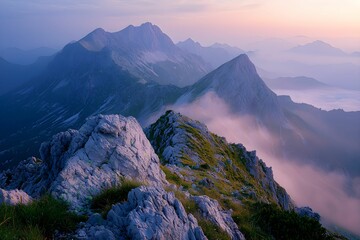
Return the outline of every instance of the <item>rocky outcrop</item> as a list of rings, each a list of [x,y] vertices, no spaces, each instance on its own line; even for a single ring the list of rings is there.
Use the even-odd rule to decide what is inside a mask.
[[[207,196],[195,196],[191,198],[196,202],[196,203],[202,216],[206,219],[210,221],[229,234],[230,238],[234,240],[245,240],[245,238],[234,221],[231,216],[231,212],[222,210],[219,204],[216,200],[212,199]]]
[[[25,192],[21,190],[8,190],[0,189],[0,204],[4,203],[8,205],[26,204],[31,202],[32,200],[32,198]]]
[[[8,189],[22,189],[33,197],[37,197],[49,190],[53,196],[68,201],[71,205],[71,209],[78,211],[84,208],[91,198],[104,188],[119,183],[121,178],[131,178],[152,185],[159,186],[166,183],[165,176],[159,166],[159,160],[137,121],[131,117],[126,118],[119,115],[98,115],[87,119],[86,123],[78,130],[70,130],[57,134],[48,142],[42,144],[40,151],[41,159],[31,158],[21,163],[15,171],[2,174],[1,178],[1,187]]]
[[[312,210],[310,207],[295,207],[294,211],[299,215],[302,216],[311,218],[317,221],[320,221],[320,215]]]
[[[107,220],[103,220],[99,214],[93,214],[83,228],[77,231],[77,237],[80,239],[127,239],[128,236],[132,239],[178,239],[185,240],[190,239],[194,240],[207,239],[202,231],[193,215],[187,214],[183,206],[180,201],[176,199],[173,192],[166,193],[165,189],[153,187],[142,186],[134,189],[129,193],[127,202],[114,205],[107,215]]]
[[[201,136],[207,139],[211,139],[210,133],[207,128],[204,124],[172,111],[167,111],[155,124],[145,129],[145,132],[156,152],[161,155],[164,162],[165,163],[177,165],[182,165],[180,159],[184,154],[189,155],[194,164],[199,165],[204,163],[195,151],[193,151],[189,145],[189,140],[192,136],[190,132],[185,128],[188,126],[197,129],[200,133]]]
[[[265,163],[260,159],[256,155],[256,151],[250,151],[252,152],[247,151],[245,147],[241,144],[237,144],[237,147],[241,150],[246,161],[246,167],[249,173],[256,179],[260,182],[263,189],[272,195],[273,199],[285,210],[290,210],[294,208],[294,205],[290,197],[287,193],[285,189],[280,186],[274,179],[272,169],[271,167],[267,167]]]
[[[167,111],[159,120],[147,128],[145,132],[156,152],[161,158],[166,167],[184,181],[191,181],[191,184],[214,188],[214,182],[222,182],[227,185],[230,183],[230,179],[242,180],[242,188],[234,188],[232,192],[238,198],[249,198],[264,202],[275,202],[285,210],[293,209],[294,206],[290,197],[287,193],[274,179],[271,167],[267,167],[263,161],[258,158],[255,151],[249,151],[241,144],[230,144],[225,139],[211,133],[204,124],[172,111]],[[187,166],[196,169],[205,169],[207,173],[206,178],[197,179]],[[250,178],[254,180],[255,184],[249,185]],[[232,186],[238,184],[233,181]]]

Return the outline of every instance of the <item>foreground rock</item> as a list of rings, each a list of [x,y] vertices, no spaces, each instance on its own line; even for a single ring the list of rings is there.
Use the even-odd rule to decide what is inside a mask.
[[[99,115],[88,118],[86,123],[78,130],[70,130],[54,135],[51,141],[43,143],[40,150],[41,159],[31,158],[24,161],[12,172],[3,173],[0,177],[1,181],[1,187],[8,189],[21,189],[33,197],[38,197],[49,190],[54,197],[65,200],[70,203],[72,210],[83,211],[91,198],[105,188],[119,183],[122,178],[131,178],[151,185],[160,186],[167,183],[164,174],[161,170],[159,160],[137,121],[131,117],[126,118],[119,115]]]
[[[128,196],[128,201],[124,203],[114,205],[107,215],[107,220],[103,220],[99,214],[93,214],[83,228],[77,231],[77,237],[80,239],[126,239],[129,237],[133,239],[178,239],[185,240],[190,239],[194,240],[207,239],[202,230],[198,225],[197,221],[192,214],[187,214],[183,206],[180,201],[176,199],[173,192],[168,193],[161,188],[142,186],[131,191]]]
[[[245,240],[245,238],[238,228],[238,227],[234,221],[231,216],[231,212],[222,210],[218,202],[212,199],[207,196],[196,196],[192,198],[196,203],[203,218],[208,220],[216,225],[229,234],[230,238],[234,240]]]
[[[0,204],[4,203],[8,205],[26,204],[31,202],[32,200],[32,198],[25,192],[21,190],[8,190],[0,189]]]

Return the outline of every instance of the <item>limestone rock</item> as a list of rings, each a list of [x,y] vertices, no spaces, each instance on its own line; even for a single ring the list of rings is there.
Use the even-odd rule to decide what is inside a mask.
[[[241,144],[237,144],[238,148],[242,150],[244,157],[246,161],[246,167],[249,173],[256,179],[261,183],[263,189],[268,192],[279,205],[285,210],[290,210],[294,208],[294,204],[284,188],[283,188],[274,180],[272,168],[271,167],[267,167],[265,163],[260,159],[256,155],[256,151],[250,151],[252,152],[247,151],[245,147]]]
[[[15,189],[16,190],[8,190],[0,189],[0,204],[4,203],[10,205],[23,204],[27,204],[31,202],[32,200],[32,198],[25,192],[24,191]]]
[[[107,215],[107,220],[93,220],[100,216],[90,218],[84,228],[78,230],[78,238],[81,233],[84,239],[95,239],[98,235],[105,236],[112,236],[116,239],[126,239],[126,237],[131,237],[131,239],[180,239],[185,240],[190,239],[194,240],[207,239],[201,229],[198,225],[197,221],[191,214],[187,214],[181,202],[177,200],[172,192],[168,193],[161,187],[156,187],[142,186],[132,190],[129,194],[127,202],[114,205]]]
[[[130,178],[153,185],[159,186],[166,183],[165,176],[161,170],[159,160],[137,121],[131,117],[127,118],[119,115],[98,115],[87,119],[86,123],[78,130],[70,130],[57,134],[48,142],[42,144],[40,151],[42,160],[31,158],[22,162],[12,174],[6,173],[1,176],[1,187],[8,189],[20,188],[33,197],[37,197],[49,190],[53,196],[69,202],[73,210],[79,211],[84,208],[91,198],[104,188],[119,183],[121,178]]]
[[[227,232],[232,239],[237,240],[245,240],[245,238],[238,228],[237,224],[234,221],[231,216],[231,212],[222,210],[219,204],[216,200],[212,199],[207,196],[195,196],[191,198],[196,202],[203,217],[208,220],[215,224],[223,230]]]

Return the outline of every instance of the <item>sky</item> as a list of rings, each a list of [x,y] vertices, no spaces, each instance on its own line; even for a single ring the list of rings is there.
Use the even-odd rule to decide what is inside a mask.
[[[131,24],[136,25],[149,21],[157,25],[176,42],[190,37],[206,45],[216,42],[227,43],[238,47],[247,42],[270,38],[290,38],[296,36],[306,36],[312,39],[319,39],[326,40],[338,47],[351,51],[360,50],[360,0],[354,0],[222,0],[91,0],[0,0],[0,48],[13,47],[28,49],[42,46],[60,48],[70,41],[79,39],[96,28],[101,27],[110,32],[118,31]]]

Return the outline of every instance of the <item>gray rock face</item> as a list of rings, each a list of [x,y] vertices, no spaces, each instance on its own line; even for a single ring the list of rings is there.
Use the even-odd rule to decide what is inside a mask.
[[[2,189],[0,189],[0,204],[4,203],[10,205],[22,204],[26,204],[32,201],[32,198],[25,192],[24,191],[15,189],[16,190],[9,190],[9,191]]]
[[[32,196],[37,197],[46,191],[50,191],[53,196],[66,200],[71,204],[71,209],[79,211],[84,207],[92,196],[100,192],[104,188],[119,183],[121,178],[130,178],[153,185],[159,186],[166,183],[165,176],[159,167],[159,160],[137,121],[133,117],[126,118],[119,115],[100,115],[88,118],[87,122],[78,131],[71,130],[55,135],[50,142],[43,143],[40,150],[42,161],[32,158],[22,162],[13,174],[3,174],[1,178],[1,186],[12,189],[16,188],[22,189]]]
[[[243,151],[246,162],[246,167],[250,174],[258,180],[261,184],[263,189],[270,193],[275,201],[285,210],[290,210],[294,208],[294,205],[290,197],[287,193],[285,189],[280,186],[274,179],[272,169],[271,167],[267,167],[265,163],[260,159],[256,155],[256,151],[248,152],[244,146],[240,144],[236,145]]]
[[[201,159],[196,152],[189,147],[189,141],[192,137],[191,133],[190,133],[184,128],[188,126],[195,128],[200,132],[201,136],[210,141],[212,138],[209,131],[206,126],[198,121],[189,118],[178,113],[172,111],[168,111],[165,115],[160,118],[157,123],[145,129],[146,136],[151,140],[151,143],[157,153],[162,156],[164,161],[169,164],[180,165],[181,167],[181,157],[186,154],[190,156],[191,160],[195,162],[198,165],[205,163]]]
[[[102,220],[99,215],[93,215],[82,229],[78,230],[78,237],[85,239],[98,239],[97,236],[106,236],[110,239],[125,239],[129,236],[132,239],[179,239],[185,240],[190,239],[194,240],[199,239],[207,239],[198,225],[197,221],[191,214],[187,214],[180,201],[176,199],[173,192],[168,193],[160,187],[152,187],[143,186],[134,189],[129,193],[127,202],[120,204],[114,205],[107,215],[107,220]]]
[[[234,221],[231,216],[231,212],[222,210],[219,204],[216,200],[212,199],[207,196],[195,196],[191,198],[196,202],[203,217],[208,220],[215,224],[223,230],[227,232],[232,239],[237,240],[245,240],[245,238],[238,228],[237,224]]]
[[[308,217],[313,219],[317,221],[320,221],[320,215],[312,210],[310,207],[295,207],[295,211],[298,215]]]

